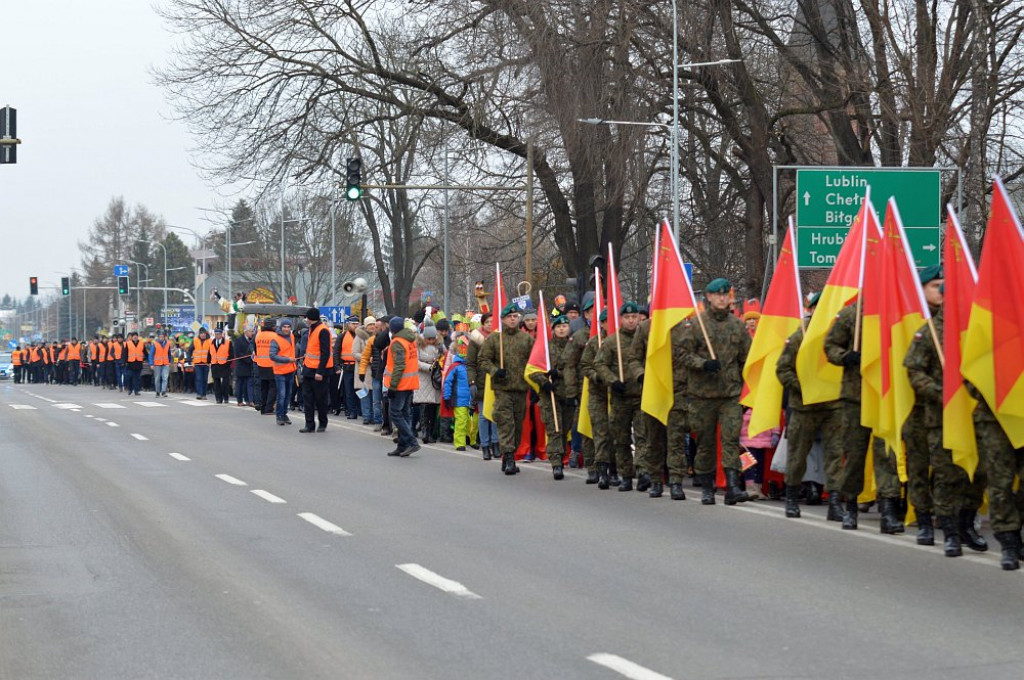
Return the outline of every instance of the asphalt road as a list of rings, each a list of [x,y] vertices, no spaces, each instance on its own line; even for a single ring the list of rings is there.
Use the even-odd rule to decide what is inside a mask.
[[[434,445],[405,460],[385,456],[391,442],[350,421],[333,421],[325,434],[300,435],[301,417],[285,428],[249,409],[179,398],[130,397],[89,387],[16,385],[0,383],[0,678],[638,678],[1022,678],[1024,586],[1020,573],[1001,572],[995,552],[949,560],[936,548],[917,547],[911,534],[892,538],[877,533],[877,513],[862,516],[861,531],[845,532],[824,520],[824,508],[805,508],[802,520],[785,520],[780,502],[701,507],[696,489],[682,502],[587,487],[574,471],[562,482],[553,481],[546,463],[522,465],[523,473],[506,479],[496,463]]]

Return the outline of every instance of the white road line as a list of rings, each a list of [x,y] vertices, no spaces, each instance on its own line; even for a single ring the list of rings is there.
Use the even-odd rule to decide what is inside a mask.
[[[169,452],[168,455],[177,460],[182,461],[190,461],[191,459],[187,457],[182,454],[175,452]]]
[[[95,420],[98,422],[107,422],[107,419],[99,417],[95,417]]]
[[[232,476],[225,474],[218,474],[214,476],[230,484],[238,486],[247,486],[247,483]]]
[[[120,426],[116,423],[111,421],[108,421],[106,424],[111,427],[118,427]]]
[[[166,405],[161,403],[155,402],[142,401],[138,402],[133,402],[140,406],[149,408],[158,407],[165,407]]]
[[[66,410],[73,409],[79,409],[83,408],[79,405],[71,403],[54,403],[53,406],[58,409]]]
[[[613,654],[603,653],[596,653],[587,657],[587,659],[597,664],[610,669],[632,680],[672,680],[672,678],[646,668],[624,658]]]
[[[17,410],[39,410],[35,406],[19,404],[10,404],[10,408]]]
[[[313,513],[307,512],[297,514],[299,517],[319,528],[327,532],[342,536],[350,536],[353,535],[340,527],[320,517]]]
[[[138,440],[143,441],[148,441],[148,437],[138,433],[132,433],[131,436]]]
[[[468,599],[482,599],[480,596],[470,591],[462,584],[439,575],[417,564],[411,563],[406,564],[396,565],[396,567],[413,577],[421,581],[448,593]]]
[[[178,400],[178,404],[179,403],[186,405],[199,407],[204,406],[210,406],[209,402],[205,401],[198,401]]]
[[[88,418],[95,418],[95,416],[90,414],[85,414],[85,417]]]
[[[114,403],[95,403],[95,406],[105,409],[122,409],[126,408],[125,406],[120,404]]]
[[[281,504],[285,504],[286,500],[261,489],[255,489],[250,491],[251,493],[271,503]]]

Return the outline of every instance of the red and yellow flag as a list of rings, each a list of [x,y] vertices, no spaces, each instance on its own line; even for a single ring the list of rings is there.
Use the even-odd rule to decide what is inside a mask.
[[[580,407],[578,411],[577,431],[587,437],[593,439],[593,428],[589,411],[589,397],[590,391],[589,378],[584,377],[581,390],[580,401]],[[600,331],[600,315],[604,307],[604,301],[602,289],[600,271],[596,266],[594,272],[595,289],[594,304],[591,318],[590,337],[598,337],[598,348],[601,342]]]
[[[855,349],[861,352],[861,425],[875,430],[879,425],[879,419],[882,408],[882,317],[883,299],[886,293],[882,285],[884,238],[874,208],[870,205],[867,217],[868,221],[864,262],[864,279],[859,302],[861,306],[861,327],[859,343]]]
[[[783,394],[783,387],[776,375],[776,365],[788,338],[800,327],[803,314],[803,303],[795,250],[795,226],[791,217],[773,276],[761,312],[761,316],[743,369],[744,393],[739,403],[752,408],[748,431],[751,437],[779,426]]]
[[[872,343],[879,342],[881,381],[877,417],[872,426],[873,434],[884,441],[887,447],[895,452],[900,480],[906,481],[905,453],[902,443],[902,428],[914,405],[915,396],[903,363],[916,333],[930,316],[895,200],[891,197],[888,202],[884,224],[881,279],[880,337],[865,333],[862,360],[868,353]],[[862,401],[862,425],[865,420],[867,402]]]
[[[814,404],[838,399],[841,391],[842,367],[829,363],[824,352],[825,340],[838,312],[855,299],[862,285],[866,230],[866,217],[870,203],[870,196],[866,194],[859,211],[853,222],[820,297],[815,313],[812,317],[796,359],[796,366],[804,404]]]
[[[609,337],[616,333],[619,329],[619,312],[622,301],[617,272],[615,265],[612,244],[608,243],[608,258],[607,262],[608,272],[608,278],[607,283],[608,287],[606,305],[607,311],[607,333]]]
[[[978,279],[963,347],[961,372],[980,392],[1015,448],[1024,447],[1024,304],[1024,230],[1009,201],[1001,180],[997,177],[994,182],[992,203],[978,270]]]
[[[977,402],[966,390],[961,373],[962,343],[967,330],[971,307],[977,281],[977,271],[958,220],[951,206],[947,205],[947,226],[943,251],[944,296],[943,311],[943,345],[945,357],[945,366],[943,374],[943,446],[952,452],[953,461],[967,472],[972,480],[978,464],[978,453],[972,415]]]
[[[655,240],[652,283],[651,319],[645,366],[641,405],[642,410],[666,425],[674,400],[671,337],[671,328],[695,312],[696,304],[694,293],[687,277],[681,256],[669,227],[668,220],[663,220]]]
[[[524,377],[527,382],[536,392],[540,393],[540,385],[535,381],[534,376],[539,373],[548,373],[551,369],[550,350],[549,346],[550,328],[544,304],[543,290],[539,294],[540,323],[532,350],[524,370]]]

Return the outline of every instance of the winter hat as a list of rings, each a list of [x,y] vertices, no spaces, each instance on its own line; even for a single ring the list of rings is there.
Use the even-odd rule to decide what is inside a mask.
[[[305,318],[311,321],[316,321],[320,320],[321,316],[319,308],[314,307],[310,307],[305,314]]]
[[[363,321],[363,325],[367,327],[371,326],[377,323],[377,319],[372,316],[367,316]]]
[[[289,318],[282,318],[277,321],[277,330],[281,330],[283,326],[287,325],[289,328],[293,325]]]
[[[396,334],[401,331],[404,327],[405,323],[403,318],[398,316],[394,316],[389,321],[389,329],[392,334]]]
[[[527,308],[523,313],[523,319],[532,318],[536,319],[538,317],[538,313],[536,309],[532,308]]]
[[[425,339],[435,339],[438,337],[437,328],[433,325],[426,325],[422,332],[422,337]]]
[[[437,320],[436,324],[435,324],[438,331],[441,332],[450,330],[450,321],[446,318],[442,318]]]

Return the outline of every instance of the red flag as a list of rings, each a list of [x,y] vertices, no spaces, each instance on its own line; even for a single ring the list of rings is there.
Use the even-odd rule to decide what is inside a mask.
[[[550,330],[547,313],[543,311],[545,309],[544,304],[543,291],[539,292],[539,303],[541,312],[539,321],[541,326],[536,334],[536,338],[524,372],[524,377],[534,390],[539,393],[540,385],[534,381],[533,376],[538,373],[548,373],[551,369],[549,342]]]
[[[494,297],[495,302],[494,307],[494,320],[493,324],[494,332],[502,333],[501,312],[508,303],[508,299],[506,294],[504,288],[500,271],[500,263],[496,263],[496,273]]]
[[[610,242],[608,245],[608,276],[607,307],[608,311],[607,316],[608,326],[607,330],[608,336],[611,336],[619,331],[619,311],[622,303],[619,283],[615,266],[612,245]]]

